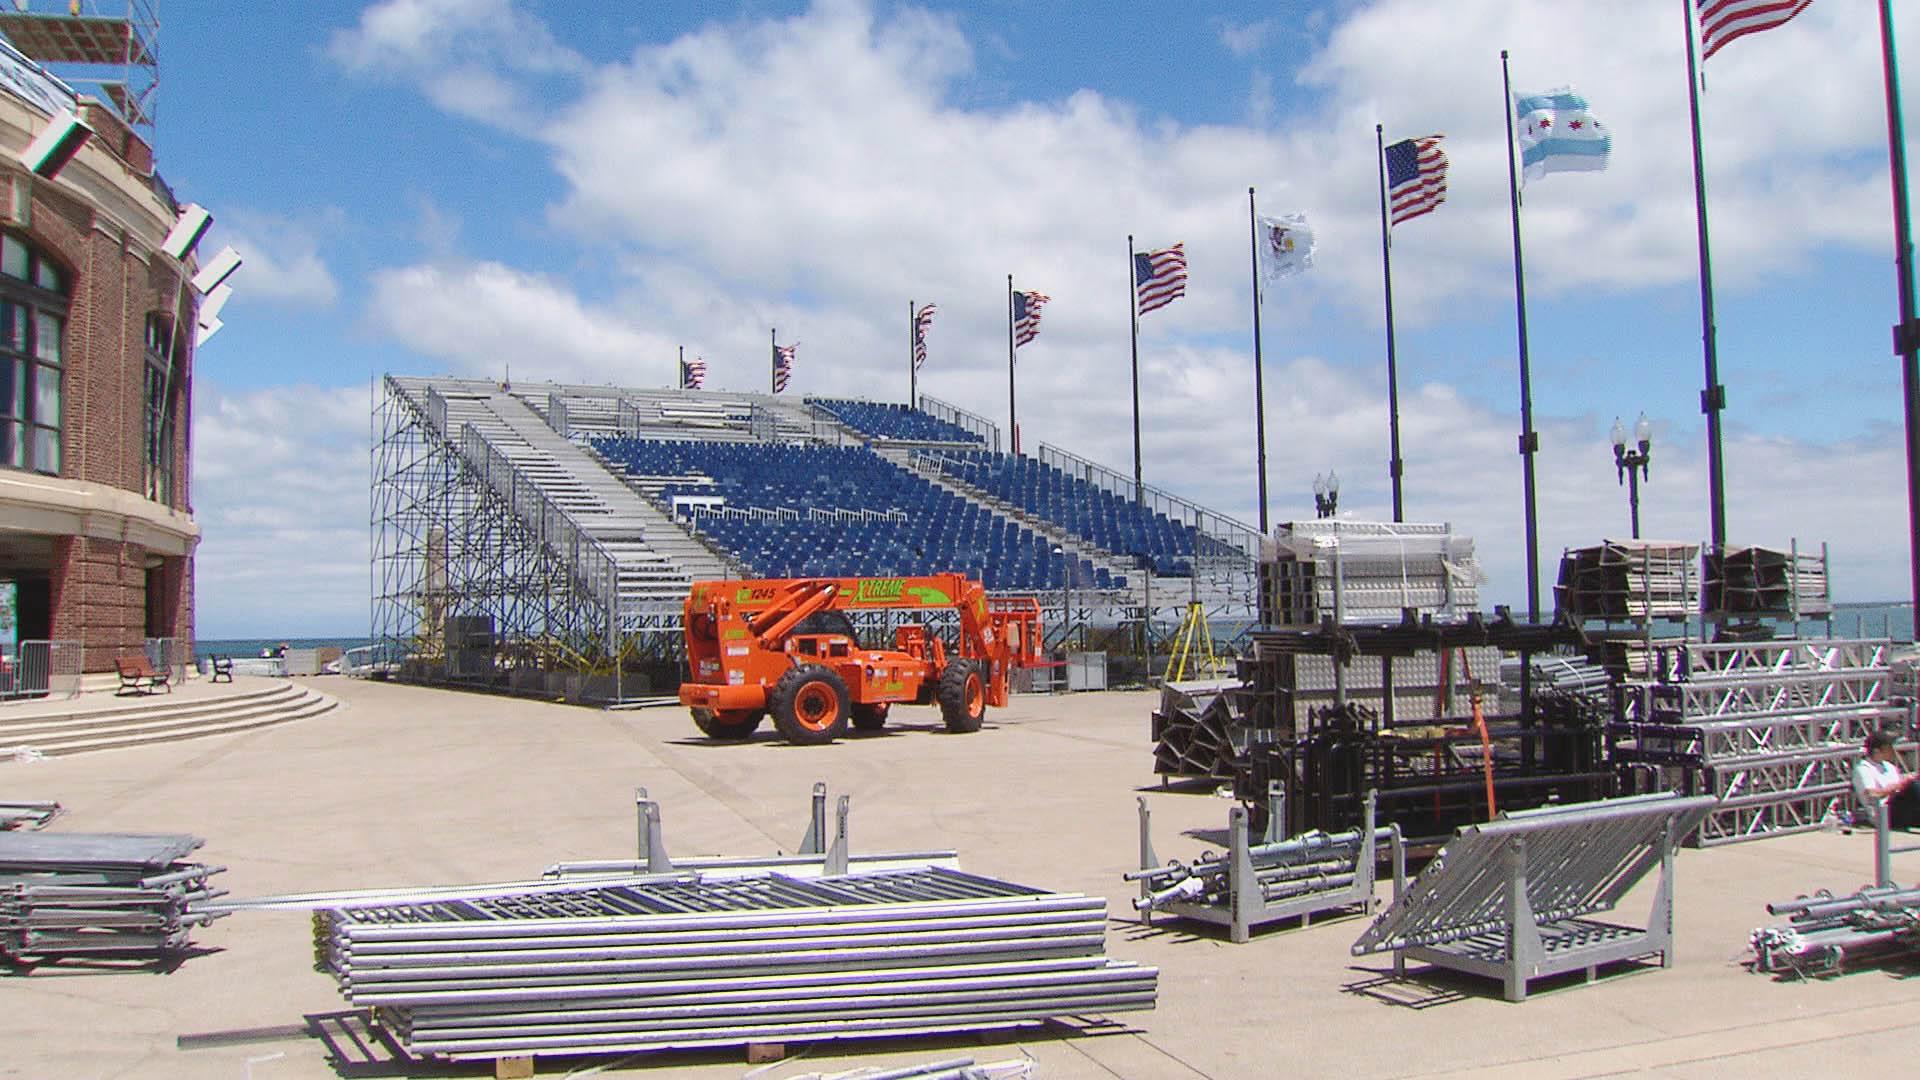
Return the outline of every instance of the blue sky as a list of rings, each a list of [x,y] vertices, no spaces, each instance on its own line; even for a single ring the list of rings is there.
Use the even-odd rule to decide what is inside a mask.
[[[1529,189],[1524,219],[1546,576],[1561,549],[1626,532],[1606,434],[1614,416],[1648,412],[1657,442],[1643,512],[1649,535],[1696,540],[1707,532],[1699,322],[1680,6],[1667,0],[1571,5],[1534,0],[1217,3],[1174,17],[1164,5],[517,3],[508,0],[384,0],[378,4],[170,5],[164,30],[158,161],[175,191],[215,212],[214,238],[247,254],[222,331],[197,356],[195,489],[201,637],[354,633],[366,626],[368,385],[382,371],[664,385],[679,343],[709,359],[711,386],[761,388],[768,324],[801,343],[795,391],[904,398],[903,309],[909,298],[942,306],[921,390],[1005,422],[1004,275],[1053,295],[1039,341],[1021,351],[1021,421],[1025,433],[1123,468],[1129,461],[1125,242],[1188,244],[1192,291],[1140,328],[1147,480],[1250,520],[1255,519],[1245,189],[1256,185],[1263,213],[1305,211],[1320,234],[1318,266],[1268,293],[1264,314],[1273,518],[1308,514],[1312,475],[1336,467],[1353,516],[1387,517],[1385,399],[1373,123],[1395,138],[1443,131],[1453,164],[1447,205],[1396,231],[1394,255],[1409,518],[1448,521],[1478,539],[1492,602],[1522,600],[1515,346],[1498,50],[1512,49],[1516,91],[1573,84],[1615,133],[1608,173],[1549,177]],[[1704,109],[1727,420],[1730,539],[1738,543],[1832,542],[1841,599],[1894,598],[1907,590],[1899,369],[1887,346],[1895,301],[1878,32],[1864,6],[1831,0],[1779,30],[1737,41],[1709,63]]]

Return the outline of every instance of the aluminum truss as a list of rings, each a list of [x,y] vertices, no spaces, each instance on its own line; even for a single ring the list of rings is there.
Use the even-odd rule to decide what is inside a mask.
[[[1867,733],[1903,722],[1904,712],[1888,703],[1887,642],[1882,640],[1793,639],[1751,643],[1685,644],[1656,650],[1659,682],[1627,687],[1615,733],[1627,737],[1613,749],[1616,762],[1665,770],[1667,785],[1720,797],[1720,804],[1703,819],[1695,841],[1707,846],[1817,828],[1846,809],[1850,794],[1850,770]]]

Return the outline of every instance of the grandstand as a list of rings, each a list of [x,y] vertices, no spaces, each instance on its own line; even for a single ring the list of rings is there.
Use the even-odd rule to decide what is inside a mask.
[[[469,679],[546,688],[559,676],[612,682],[587,696],[626,698],[625,671],[677,664],[681,603],[692,580],[726,577],[901,576],[956,570],[978,578],[992,591],[1039,595],[1055,640],[1070,626],[1168,625],[1195,599],[1218,617],[1252,619],[1257,532],[1231,519],[1043,443],[1036,457],[1002,454],[998,429],[982,417],[929,397],[916,407],[847,399],[796,399],[772,395],[388,376],[379,406],[373,538],[375,642],[411,658],[401,675],[429,681]]]

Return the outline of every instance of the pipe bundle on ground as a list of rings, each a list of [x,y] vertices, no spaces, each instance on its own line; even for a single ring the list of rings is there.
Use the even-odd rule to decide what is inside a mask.
[[[723,881],[684,878],[616,884],[588,883],[537,893],[414,903],[393,897],[315,913],[316,958],[352,1005],[374,1007],[410,1053],[458,1058],[591,1053],[985,1029],[1037,1022],[1054,1017],[1151,1009],[1158,971],[1104,956],[1105,902],[1097,897],[1049,892],[937,867],[804,879],[778,875]]]
[[[39,830],[44,828],[63,812],[62,805],[53,801],[0,801],[0,831],[11,831],[21,829]]]
[[[196,905],[223,894],[208,885],[208,879],[225,868],[183,861],[204,842],[189,835],[84,834],[0,832],[0,961],[17,962],[84,956],[162,959],[186,948],[191,927],[211,921],[217,914],[198,910]]]
[[[1310,832],[1280,842],[1250,846],[1246,851],[1263,899],[1269,902],[1344,889],[1354,884],[1365,839],[1364,831],[1356,829],[1338,833]],[[1222,906],[1231,902],[1233,858],[1227,853],[1218,853],[1186,863],[1172,861],[1161,867],[1124,874],[1126,881],[1148,881],[1148,891],[1133,902],[1137,911],[1157,910],[1179,902],[1198,902]],[[1391,829],[1375,829],[1376,840],[1386,842],[1393,836]]]
[[[1920,948],[1920,890],[1891,887],[1865,887],[1850,896],[1836,897],[1827,892],[1767,906],[1770,914],[1790,917],[1787,925],[1757,928],[1750,936],[1757,970],[1772,972],[1792,971],[1810,975],[1836,971],[1850,960],[1866,955]]]

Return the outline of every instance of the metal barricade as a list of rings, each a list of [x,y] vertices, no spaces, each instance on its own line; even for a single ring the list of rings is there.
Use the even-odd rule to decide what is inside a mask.
[[[155,670],[166,669],[174,685],[179,685],[185,680],[191,644],[187,639],[172,637],[150,637],[145,640],[144,652],[149,663]]]
[[[84,662],[84,645],[76,640],[23,640],[11,649],[0,647],[0,701],[23,698],[74,697],[80,693],[80,680]]]

